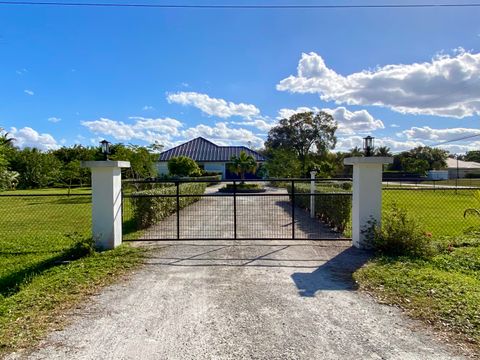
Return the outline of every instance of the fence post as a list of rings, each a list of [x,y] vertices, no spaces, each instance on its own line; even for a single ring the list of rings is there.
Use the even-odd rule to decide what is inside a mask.
[[[316,186],[315,181],[316,171],[311,171],[310,173],[311,177],[310,186],[310,216],[311,218],[315,218],[315,205],[316,197],[315,199]]]
[[[233,180],[233,200],[234,204],[233,208],[234,214],[233,213],[234,219],[234,239],[237,239],[237,200],[236,196],[237,190],[237,185],[235,180]]]
[[[393,158],[387,157],[352,157],[344,159],[344,165],[353,165],[353,190],[352,213],[352,238],[353,246],[359,248],[369,247],[361,230],[365,229],[369,221],[373,220],[378,226],[381,226],[382,196],[382,174],[383,164],[388,164],[393,162]]]
[[[176,238],[179,239],[180,239],[180,184],[178,180],[176,182],[175,180],[176,192]]]
[[[122,207],[121,178],[121,168],[126,168],[130,167],[130,163],[126,161],[105,161],[84,161],[80,166],[91,169],[92,185],[92,233],[95,244],[98,249],[103,250],[113,249],[122,243]]]
[[[291,207],[292,213],[291,211],[292,219],[292,239],[295,239],[295,180],[292,180],[291,183],[291,197],[292,195]]]

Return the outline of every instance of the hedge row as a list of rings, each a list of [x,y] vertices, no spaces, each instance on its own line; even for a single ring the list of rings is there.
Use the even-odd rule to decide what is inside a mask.
[[[352,199],[350,194],[340,187],[336,186],[316,186],[316,193],[317,195],[315,200],[315,213],[317,217],[334,229],[339,232],[343,232],[346,228],[350,221],[351,217]],[[307,209],[310,209],[310,195],[298,195],[302,193],[310,193],[310,186],[306,184],[295,184],[295,204],[300,207]],[[291,195],[291,186],[288,186],[288,191]],[[331,194],[335,192],[335,196]]]
[[[176,197],[162,197],[161,195],[176,195],[176,186],[171,186],[162,188],[134,192],[132,197],[133,217],[137,228],[142,229],[149,227],[164,219],[170,215],[176,212],[177,201]],[[199,195],[188,197],[179,197],[179,205],[181,209],[201,199],[201,196],[205,191],[207,183],[184,183],[179,185],[179,191],[180,195]]]

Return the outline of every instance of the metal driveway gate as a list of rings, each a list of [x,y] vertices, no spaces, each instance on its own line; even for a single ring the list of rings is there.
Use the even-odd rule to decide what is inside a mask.
[[[166,180],[144,181],[124,181],[122,190],[123,194],[123,232],[125,241],[144,240],[207,240],[316,239],[347,239],[349,235],[348,228],[350,223],[351,205],[351,179],[316,180],[313,193],[310,179],[270,179],[268,180],[247,180],[243,183],[239,180]],[[315,217],[311,217],[309,208],[314,198]],[[263,192],[255,192],[244,187],[261,187]]]

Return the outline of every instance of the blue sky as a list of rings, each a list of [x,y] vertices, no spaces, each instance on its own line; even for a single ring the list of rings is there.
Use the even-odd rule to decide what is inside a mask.
[[[261,146],[268,130],[281,117],[303,109],[325,110],[333,114],[340,124],[338,150],[358,145],[362,135],[371,134],[382,144],[398,151],[418,145],[429,145],[462,136],[479,134],[480,94],[480,8],[407,9],[227,10],[25,7],[0,5],[0,125],[15,136],[18,146],[35,146],[44,149],[77,143],[92,145],[105,137],[113,142],[148,144],[156,141],[168,147],[196,136],[204,136],[217,143]],[[480,137],[444,146],[449,150],[457,152],[480,148]],[[293,3],[277,0],[260,3]],[[359,0],[334,3],[359,3]],[[379,3],[366,0],[360,3]]]

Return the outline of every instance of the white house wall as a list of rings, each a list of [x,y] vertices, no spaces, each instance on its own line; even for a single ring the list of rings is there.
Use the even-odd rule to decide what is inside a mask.
[[[222,174],[222,178],[225,178],[226,174],[225,169],[225,163],[221,162],[207,162],[203,163],[199,163],[199,164],[204,166],[204,170],[210,172],[217,172]]]
[[[168,167],[167,162],[157,162],[157,170],[159,175],[168,175],[169,171],[168,172]]]

